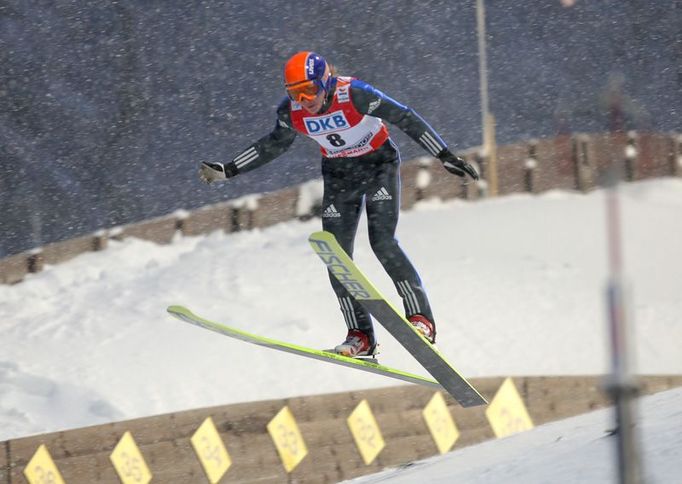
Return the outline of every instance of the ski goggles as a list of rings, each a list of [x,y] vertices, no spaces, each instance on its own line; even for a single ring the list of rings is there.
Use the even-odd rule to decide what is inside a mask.
[[[304,100],[311,101],[315,99],[321,88],[317,81],[313,80],[307,80],[289,86],[285,86],[288,95],[291,100],[299,103]]]

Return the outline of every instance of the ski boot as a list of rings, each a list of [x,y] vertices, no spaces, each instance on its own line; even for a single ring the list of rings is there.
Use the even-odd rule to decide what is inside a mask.
[[[346,339],[344,342],[334,348],[335,353],[354,358],[359,357],[369,357],[373,358],[376,350],[376,342],[373,335],[370,335],[358,329],[350,329],[347,334]]]
[[[428,319],[424,316],[420,314],[414,314],[407,318],[410,323],[432,344],[435,344],[435,340],[436,334],[435,324]]]

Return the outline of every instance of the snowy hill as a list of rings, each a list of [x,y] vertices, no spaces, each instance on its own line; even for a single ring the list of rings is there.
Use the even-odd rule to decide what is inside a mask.
[[[164,312],[169,304],[185,304],[200,314],[258,334],[315,347],[329,347],[345,337],[345,327],[323,267],[306,242],[308,234],[319,229],[319,220],[281,224],[262,231],[180,238],[168,247],[138,240],[112,241],[106,252],[85,254],[63,265],[51,267],[15,286],[0,286],[0,439],[211,405],[394,385],[394,381],[248,345],[176,321]],[[604,192],[586,194],[551,192],[539,196],[521,195],[481,201],[427,202],[402,215],[399,231],[400,241],[425,280],[439,325],[439,347],[467,377],[565,374],[602,374],[609,368],[604,303],[606,260]],[[626,272],[633,284],[637,371],[643,374],[682,374],[681,340],[682,248],[682,180],[665,179],[622,186]],[[397,294],[368,247],[366,230],[362,221],[356,249],[356,260],[395,303]],[[380,328],[378,332],[383,363],[423,374],[423,370]]]

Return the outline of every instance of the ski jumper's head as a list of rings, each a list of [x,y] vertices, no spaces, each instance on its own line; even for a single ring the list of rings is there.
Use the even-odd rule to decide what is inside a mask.
[[[314,52],[306,51],[301,51],[292,56],[284,66],[284,78],[285,88],[290,99],[298,103],[307,111],[313,114],[318,113],[322,107],[326,98],[330,91],[333,77],[331,68],[324,58]]]

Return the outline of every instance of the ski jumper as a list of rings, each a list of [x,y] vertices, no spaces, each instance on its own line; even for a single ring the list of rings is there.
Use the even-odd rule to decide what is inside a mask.
[[[353,78],[339,77],[334,79],[330,93],[319,114],[311,114],[289,98],[284,99],[277,110],[278,117],[275,129],[235,157],[234,162],[240,173],[250,171],[272,160],[288,149],[298,133],[311,138],[319,144],[322,155],[322,172],[324,187],[322,218],[323,230],[333,233],[342,248],[352,257],[355,237],[363,204],[366,210],[371,248],[390,277],[403,301],[406,317],[421,313],[435,324],[431,308],[419,275],[401,248],[395,236],[400,206],[400,155],[397,147],[390,138],[384,120],[397,126],[436,158],[447,147],[439,135],[413,110],[400,104],[368,84]],[[358,329],[368,334],[374,341],[372,321],[369,314],[330,273],[331,286],[338,298],[343,317],[349,329]]]

